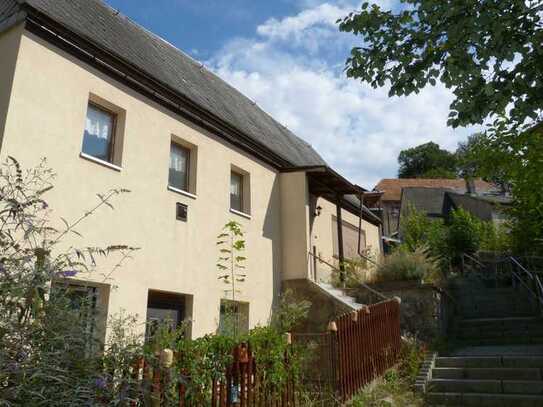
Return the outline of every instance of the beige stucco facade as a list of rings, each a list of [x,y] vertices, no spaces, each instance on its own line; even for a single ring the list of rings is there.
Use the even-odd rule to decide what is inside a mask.
[[[216,245],[217,236],[226,222],[234,220],[242,224],[247,242],[247,278],[237,299],[249,303],[249,323],[251,327],[267,322],[281,286],[281,279],[307,278],[309,271],[308,251],[316,244],[321,255],[328,259],[332,250],[331,214],[336,207],[326,201],[320,205],[325,209],[310,231],[309,197],[304,172],[284,174],[164,108],[17,26],[0,35],[0,72],[2,83],[0,90],[0,112],[1,160],[9,155],[17,158],[24,167],[32,167],[45,157],[49,166],[57,173],[55,187],[46,197],[54,211],[51,218],[60,225],[60,216],[72,221],[98,202],[96,195],[115,188],[125,188],[131,191],[113,199],[114,210],[104,207],[77,228],[83,237],[70,237],[66,244],[81,246],[124,244],[141,248],[138,252],[108,279],[104,279],[116,262],[114,258],[101,261],[96,272],[83,278],[109,287],[107,306],[109,316],[123,309],[129,314],[137,314],[143,331],[149,289],[187,295],[186,313],[193,320],[192,337],[217,331],[220,301],[226,287],[217,277],[216,261],[219,255]],[[80,157],[88,101],[102,101],[119,113],[122,138],[122,157],[116,157],[116,169]],[[172,138],[195,147],[196,156],[191,196],[167,189],[170,146]],[[250,216],[241,216],[230,211],[229,191],[231,168],[243,170],[250,178]],[[364,222],[368,245],[379,248],[379,230],[377,226]],[[176,220],[175,208],[178,202],[188,205],[188,218],[186,222]],[[344,210],[344,219],[358,226],[358,217]]]
[[[321,207],[320,214],[314,218],[311,236],[311,247],[315,246],[318,258],[323,260],[337,267],[339,264],[333,252],[334,242],[334,228],[338,227],[335,222],[336,216],[336,205],[323,198],[317,198],[316,207]],[[367,250],[368,256],[371,260],[377,261],[382,252],[380,241],[381,243],[380,227],[362,218],[361,230],[363,234],[361,248],[364,252]],[[316,261],[316,277],[318,281],[323,281],[328,282],[332,271],[329,265],[322,262]],[[342,208],[342,222],[358,230],[360,218],[352,212]],[[372,268],[370,266],[367,272],[371,272]]]

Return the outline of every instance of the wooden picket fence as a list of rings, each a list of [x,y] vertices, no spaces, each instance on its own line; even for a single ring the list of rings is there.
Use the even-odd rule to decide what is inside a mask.
[[[331,322],[327,333],[311,334],[292,334],[293,345],[310,345],[313,359],[304,375],[305,384],[309,384],[311,389],[329,389],[334,394],[333,399],[344,403],[350,399],[366,385],[397,363],[401,350],[400,321],[400,304],[398,300],[390,299],[341,316]],[[152,364],[141,358],[132,369],[132,383],[137,383],[137,390],[129,397],[133,400],[131,407],[144,406],[161,407],[165,406],[188,407],[198,407],[204,405],[215,407],[291,407],[300,406],[293,380],[288,380],[282,385],[272,390],[261,384],[265,367],[259,366],[249,346],[242,344],[233,349],[233,362],[225,371],[222,380],[216,380],[200,388],[190,385],[190,377],[167,367],[168,363],[158,363]],[[173,359],[183,357],[173,354]],[[176,394],[172,397],[172,387]],[[289,365],[286,357],[284,362]]]
[[[338,372],[337,376],[338,380],[337,387],[340,398],[345,401],[349,399],[354,395],[364,386],[382,374],[397,363],[401,348],[400,321],[400,302],[394,298],[339,317],[335,322],[337,331],[333,332],[337,339]]]
[[[214,407],[297,407],[295,388],[293,380],[287,380],[280,388],[272,389],[263,385],[262,373],[251,350],[246,344],[241,344],[233,350],[233,363],[226,369],[223,380],[216,380],[200,389],[189,386],[190,378],[182,373],[177,377],[172,376],[172,370],[159,364],[154,366],[143,359],[138,360],[133,369],[133,382],[140,382],[139,389],[132,398],[131,407],[150,405],[154,407],[200,407],[207,397],[206,405]],[[173,398],[171,393],[172,385],[176,390],[177,394]],[[170,388],[170,393],[164,390]],[[174,358],[180,356],[174,354]],[[288,364],[286,357],[284,362]]]
[[[401,348],[400,323],[400,305],[397,300],[391,299],[341,316],[330,323],[328,332],[315,334],[293,334],[293,344],[311,349],[311,353],[304,374],[304,384],[317,392],[324,389],[323,397],[328,397],[328,392],[334,393],[333,399],[345,402],[349,400],[364,386],[382,374],[397,363]]]

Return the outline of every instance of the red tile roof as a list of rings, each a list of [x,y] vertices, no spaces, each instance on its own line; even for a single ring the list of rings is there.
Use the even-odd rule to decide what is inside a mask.
[[[385,192],[382,199],[384,201],[401,201],[401,196],[402,188],[407,187],[438,188],[442,188],[461,193],[466,193],[466,184],[464,179],[435,179],[413,178],[407,178],[403,179],[383,179],[375,186],[374,190]],[[487,192],[497,189],[494,185],[478,178],[475,182],[476,192]]]

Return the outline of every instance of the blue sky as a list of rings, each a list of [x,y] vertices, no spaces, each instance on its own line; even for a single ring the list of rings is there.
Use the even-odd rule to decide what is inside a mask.
[[[452,99],[450,91],[439,85],[427,89],[417,95],[400,98],[388,98],[386,89],[373,89],[367,85],[346,78],[343,72],[344,62],[352,46],[357,44],[357,37],[339,32],[334,21],[359,7],[360,1],[356,0],[106,0],[110,5],[200,61],[257,103],[272,116],[315,147],[331,166],[353,181],[371,189],[379,179],[396,177],[397,171],[397,156],[402,149],[433,140],[451,151],[471,133],[470,129],[451,129],[446,126],[449,105]],[[378,0],[385,7],[397,7],[397,0]]]

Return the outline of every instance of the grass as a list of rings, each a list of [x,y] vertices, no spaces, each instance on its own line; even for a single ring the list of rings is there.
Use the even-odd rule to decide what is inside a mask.
[[[409,339],[404,342],[399,364],[396,367],[389,370],[381,377],[375,380],[363,389],[359,394],[354,397],[348,405],[354,407],[413,407],[424,406],[424,400],[422,395],[414,391],[414,386],[417,374],[424,359],[424,353],[425,347],[419,342],[413,339]]]
[[[353,398],[349,405],[353,407],[413,407],[424,406],[424,401],[422,396],[413,391],[411,383],[402,377],[398,369],[391,369],[381,378],[374,381],[363,389],[363,391]]]

